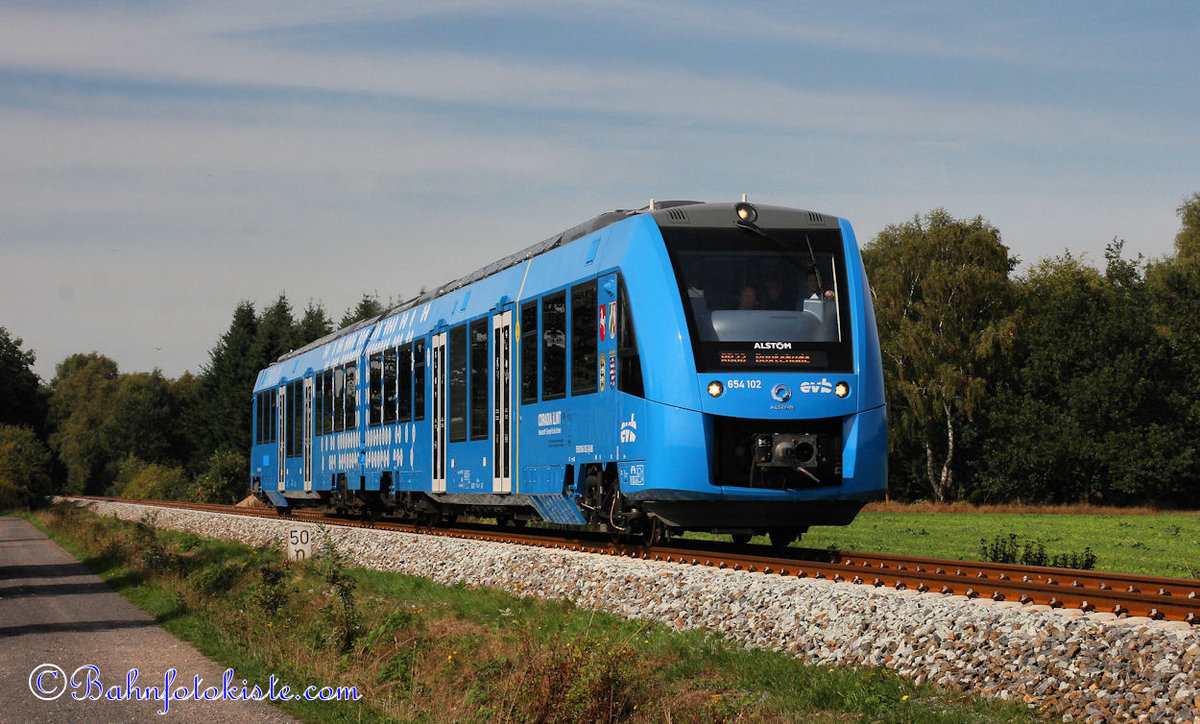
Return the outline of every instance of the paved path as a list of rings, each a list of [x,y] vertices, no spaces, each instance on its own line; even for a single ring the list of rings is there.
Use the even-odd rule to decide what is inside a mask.
[[[162,687],[168,668],[179,672],[172,689],[184,685],[192,688],[195,675],[203,678],[202,690],[212,684],[220,688],[225,669],[159,627],[152,618],[125,600],[48,538],[21,518],[0,518],[0,722],[136,722],[201,721],[214,724],[226,722],[276,722],[293,720],[266,703],[250,701],[170,701],[166,715],[156,714],[165,707],[162,699],[141,701],[75,700],[73,692],[84,698],[89,692],[85,671],[78,674],[82,685],[76,689],[63,686],[81,665],[94,665],[99,671],[98,680],[106,692],[116,685],[124,691],[130,670],[138,669],[135,687]],[[60,694],[52,700],[40,700],[31,691],[31,676],[47,695]],[[40,677],[33,672],[46,663],[59,668],[42,667]],[[232,682],[240,688],[241,678]]]

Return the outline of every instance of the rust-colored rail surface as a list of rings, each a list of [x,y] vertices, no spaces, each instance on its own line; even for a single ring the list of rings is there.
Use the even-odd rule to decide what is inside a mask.
[[[389,519],[367,520],[300,509],[282,516],[273,509],[165,501],[152,501],[80,496],[80,499],[146,505],[305,522],[369,528],[571,550],[725,568],[778,575],[788,575],[963,596],[1111,613],[1121,616],[1141,616],[1159,620],[1177,620],[1200,626],[1200,580],[1167,578],[1128,574],[898,556],[886,554],[836,553],[798,548],[776,549],[766,546],[735,547],[711,542],[676,539],[667,544],[648,546],[611,541],[607,535],[574,530],[529,529],[523,530],[465,523],[452,527],[431,527]]]

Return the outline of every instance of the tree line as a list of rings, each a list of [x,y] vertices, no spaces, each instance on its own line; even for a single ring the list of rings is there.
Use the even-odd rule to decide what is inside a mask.
[[[22,341],[0,326],[0,508],[35,504],[51,493],[196,500],[206,502],[234,502],[248,493],[251,405],[251,393],[258,371],[276,360],[281,354],[330,334],[335,326],[321,305],[310,304],[298,318],[284,294],[258,313],[249,300],[237,305],[228,330],[217,341],[199,375],[186,373],[177,379],[166,379],[160,371],[122,373],[114,360],[94,352],[73,354],[58,364],[53,379],[44,386],[33,372],[34,353],[22,348]],[[381,314],[385,306],[376,297],[367,294],[341,317],[341,327]]]
[[[892,499],[988,502],[1128,504],[1193,507],[1200,468],[1200,306],[1200,192],[1182,203],[1174,253],[1162,259],[1127,258],[1120,239],[1108,244],[1102,269],[1068,252],[1034,262],[1022,273],[997,229],[980,217],[957,219],[942,208],[886,228],[863,247],[883,356],[889,413],[889,488]],[[247,492],[251,391],[258,372],[285,352],[329,334],[335,327],[321,306],[310,304],[298,318],[283,295],[261,311],[242,301],[199,374],[167,379],[159,372],[122,374],[112,360],[94,353],[72,355],[57,365],[54,379],[44,385],[32,371],[34,354],[0,326],[0,507],[32,503],[55,492],[232,502]],[[366,295],[340,319],[339,327],[378,315],[385,305]]]
[[[885,229],[863,249],[879,328],[889,409],[889,490],[893,498],[996,502],[1077,503],[1195,507],[1200,471],[1200,351],[1200,194],[1193,194],[1178,210],[1182,223],[1172,256],[1152,261],[1124,256],[1124,242],[1114,239],[1107,247],[1102,270],[1067,252],[1040,260],[1015,277],[1017,264],[995,228],[981,218],[955,219],[941,209]]]

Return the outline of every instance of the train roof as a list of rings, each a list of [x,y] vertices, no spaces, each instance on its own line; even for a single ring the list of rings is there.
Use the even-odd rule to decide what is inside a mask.
[[[446,283],[434,289],[385,309],[381,314],[335,331],[304,346],[281,355],[275,363],[291,359],[369,326],[393,315],[416,307],[574,241],[627,218],[640,214],[649,214],[661,223],[692,223],[717,226],[729,223],[731,203],[710,203],[688,200],[651,201],[648,206],[630,210],[620,209],[603,213],[479,269],[465,276]],[[837,219],[817,212],[756,205],[758,209],[806,214],[809,222],[816,225],[837,225]],[[770,227],[768,220],[763,218],[759,225]]]

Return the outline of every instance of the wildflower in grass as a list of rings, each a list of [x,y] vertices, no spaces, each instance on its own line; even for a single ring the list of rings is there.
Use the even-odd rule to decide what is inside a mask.
[[[901,699],[902,701],[906,701],[910,698],[909,695],[903,695]]]

